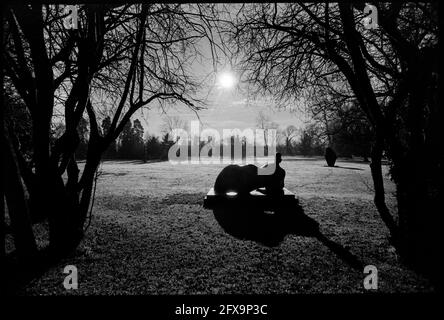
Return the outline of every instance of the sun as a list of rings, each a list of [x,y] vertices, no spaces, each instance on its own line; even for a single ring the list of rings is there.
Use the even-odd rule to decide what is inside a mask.
[[[230,89],[234,87],[237,81],[236,77],[232,73],[228,72],[222,72],[218,77],[218,83],[220,87],[226,89]]]

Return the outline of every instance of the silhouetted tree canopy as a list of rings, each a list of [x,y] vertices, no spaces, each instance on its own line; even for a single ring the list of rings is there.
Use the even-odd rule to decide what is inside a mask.
[[[15,222],[13,227],[18,257],[23,260],[32,259],[38,254],[33,233],[28,216],[43,214],[49,223],[49,252],[56,257],[65,254],[77,246],[84,234],[84,224],[89,214],[96,175],[101,159],[115,154],[116,140],[123,131],[123,149],[129,142],[138,153],[143,146],[143,129],[138,121],[131,125],[130,120],[136,111],[153,104],[163,107],[170,103],[180,103],[195,111],[202,108],[203,102],[197,93],[200,83],[191,76],[193,59],[202,55],[198,41],[207,41],[215,59],[215,37],[211,33],[209,13],[213,16],[214,6],[201,4],[86,4],[78,7],[78,29],[65,29],[64,24],[64,5],[21,4],[9,5],[4,8],[4,32],[3,69],[11,100],[7,104],[16,110],[12,113],[14,117],[28,117],[29,128],[19,128],[9,121],[8,130],[2,133],[7,146],[5,153],[9,174],[6,181],[15,187],[6,196],[9,214]],[[32,145],[20,147],[14,143],[26,129]],[[86,158],[83,167],[79,168],[76,156]],[[58,133],[52,130],[56,123]],[[24,196],[29,193],[29,200]]]
[[[442,131],[440,127],[443,117],[437,102],[438,59],[438,2],[424,3],[375,3],[378,14],[378,28],[366,29],[362,23],[364,16],[363,5],[355,6],[351,3],[342,3],[242,4],[228,20],[225,31],[240,61],[239,69],[244,71],[243,78],[257,94],[273,95],[282,107],[297,102],[306,104],[308,108],[325,108],[328,113],[347,105],[348,101],[355,100],[370,125],[373,138],[371,152],[371,169],[375,193],[374,201],[380,215],[391,235],[391,241],[405,261],[436,280],[438,276],[438,214],[436,208],[440,207],[438,199],[439,181],[436,177],[442,173]],[[397,187],[398,212],[391,212],[386,204],[381,164],[384,152],[391,162],[391,176]]]

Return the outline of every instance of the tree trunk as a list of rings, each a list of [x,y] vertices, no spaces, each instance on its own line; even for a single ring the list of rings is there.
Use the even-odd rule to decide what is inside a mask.
[[[51,191],[52,189],[51,204],[47,207],[51,212],[49,221],[50,233],[50,249],[54,255],[69,253],[72,249],[75,249],[80,242],[83,236],[82,232],[79,228],[77,223],[79,212],[78,213],[79,207],[76,203],[75,195],[69,195],[63,184],[63,181],[56,181],[61,179],[61,177],[56,178],[52,176],[52,180]]]
[[[79,223],[83,226],[86,220],[91,200],[93,189],[94,182],[97,170],[100,164],[101,157],[103,153],[109,146],[109,141],[106,141],[95,133],[90,136],[90,143],[88,149],[87,158],[84,170],[81,179],[79,183],[82,189],[82,193],[79,206]]]
[[[3,265],[5,256],[6,256],[5,245],[6,231],[5,212],[5,208],[4,204],[5,200],[3,189],[3,187],[1,187],[0,198],[1,203],[0,204],[1,215],[0,220],[0,264]]]
[[[396,248],[398,248],[398,231],[397,226],[385,202],[385,193],[382,170],[383,137],[380,132],[376,131],[376,140],[372,149],[371,154],[371,161],[370,165],[371,171],[374,187],[374,202],[377,209],[379,213],[381,218],[387,227],[390,233],[391,238],[390,239],[391,244]]]
[[[440,223],[439,219],[440,197],[439,179],[441,179],[439,162],[436,158],[436,149],[442,149],[441,145],[427,145],[427,131],[434,122],[427,121],[426,110],[434,110],[427,105],[431,98],[427,96],[427,88],[431,86],[431,77],[420,69],[414,69],[411,93],[408,100],[408,113],[406,121],[410,130],[407,140],[407,151],[393,163],[397,173],[395,181],[397,190],[401,252],[404,261],[418,271],[424,274],[434,282],[439,284],[440,260]],[[416,64],[423,66],[426,70],[427,62]],[[432,119],[438,115],[432,114],[427,118]]]
[[[5,148],[3,148],[4,152],[4,166],[5,182],[9,188],[5,188],[5,193],[11,224],[11,228],[13,232],[16,251],[19,258],[21,260],[27,261],[35,256],[37,252],[37,248],[33,232],[25,190],[22,182],[18,165],[14,150],[6,132],[4,135]]]
[[[1,183],[0,188],[0,216],[1,214],[0,221],[0,265],[4,266],[4,261],[6,254],[5,242],[6,238],[6,231],[5,210],[5,200],[4,187],[3,183]],[[3,158],[1,162],[2,166],[0,167],[5,168]]]
[[[400,247],[399,250],[402,260],[416,270],[424,274],[434,282],[438,283],[440,269],[441,269],[439,257],[441,253],[440,229],[439,212],[441,206],[439,192],[434,183],[430,183],[431,179],[422,173],[425,165],[414,156],[409,156],[404,163],[395,165],[401,173],[401,179],[396,180],[399,221]]]

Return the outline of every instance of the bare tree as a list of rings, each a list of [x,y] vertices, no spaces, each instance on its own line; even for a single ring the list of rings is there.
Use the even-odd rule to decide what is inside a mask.
[[[13,142],[16,138],[13,126],[2,134],[8,146],[8,183],[24,181],[24,185],[16,184],[17,192],[7,194],[9,216],[18,218],[32,216],[42,211],[48,217],[50,236],[50,252],[57,256],[65,253],[76,247],[84,234],[83,228],[91,207],[95,179],[102,155],[109,145],[118,137],[125,125],[136,111],[149,105],[179,102],[196,111],[203,107],[203,101],[196,96],[199,82],[192,78],[192,60],[201,54],[197,42],[206,38],[212,48],[215,42],[210,35],[210,21],[204,12],[212,12],[211,6],[201,5],[158,4],[128,5],[83,5],[79,10],[78,30],[66,30],[63,25],[63,7],[57,5],[19,4],[6,7],[3,58],[7,63],[3,66],[6,78],[12,89],[24,103],[32,121],[32,159],[28,161]],[[79,140],[77,129],[84,113],[88,114],[89,136],[87,156],[83,171],[79,170],[75,156]],[[62,113],[65,131],[53,144],[50,139],[50,129],[55,113]],[[15,247],[19,254],[30,257],[35,250],[32,233],[21,236],[22,243],[27,243],[26,250],[21,250],[22,246]],[[112,121],[106,133],[99,129],[100,117],[106,113]],[[29,219],[22,218],[20,230],[30,230]],[[27,190],[31,199],[16,198]]]
[[[230,35],[245,69],[244,79],[259,93],[272,94],[283,104],[302,95],[308,99],[317,95],[334,91],[345,100],[356,99],[375,133],[371,155],[371,170],[375,191],[374,202],[381,217],[391,234],[391,241],[405,261],[436,280],[438,275],[438,216],[435,208],[439,205],[437,173],[441,171],[443,158],[441,153],[442,133],[438,123],[443,120],[437,104],[438,50],[437,3],[408,3],[376,4],[379,28],[367,30],[360,22],[364,16],[364,4],[354,6],[349,3],[300,4],[250,4],[242,6],[233,16],[234,21],[225,31]],[[391,176],[397,186],[398,218],[394,217],[386,205],[381,163],[384,150],[391,160]]]
[[[279,131],[279,135],[284,139],[285,149],[287,153],[287,154],[291,154],[292,152],[294,140],[295,140],[298,134],[298,129],[293,125],[289,125],[284,129]]]
[[[268,141],[269,135],[269,130],[272,129],[276,130],[278,129],[278,125],[276,122],[272,121],[272,119],[261,110],[260,110],[257,115],[256,120],[256,127],[263,130],[264,145],[265,151],[265,155],[268,155],[268,148],[270,141]]]
[[[188,130],[188,126],[186,122],[184,120],[177,116],[168,116],[168,115],[164,117],[164,119],[161,130],[163,134],[167,134],[171,135],[171,132],[175,129],[179,129]]]

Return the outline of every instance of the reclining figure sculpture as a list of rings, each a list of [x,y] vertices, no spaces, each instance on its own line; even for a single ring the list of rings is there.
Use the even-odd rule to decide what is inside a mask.
[[[258,174],[259,168],[256,166],[251,164],[243,166],[235,165],[230,165],[226,167],[220,172],[215,181],[214,190],[216,194],[226,194],[229,192],[234,192],[240,196],[248,195],[252,191],[261,188],[265,188],[266,195],[277,196],[283,194],[285,174],[285,170],[281,168],[279,164],[282,161],[280,153],[276,153],[275,162],[275,169],[273,173],[264,175]],[[267,167],[266,165],[261,168]]]

